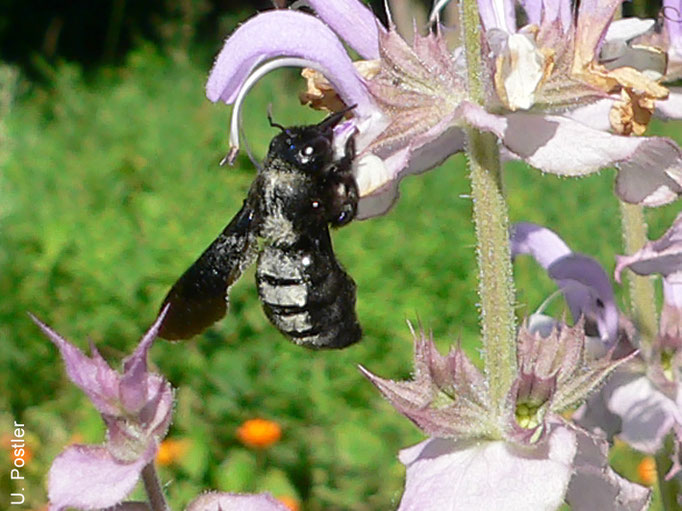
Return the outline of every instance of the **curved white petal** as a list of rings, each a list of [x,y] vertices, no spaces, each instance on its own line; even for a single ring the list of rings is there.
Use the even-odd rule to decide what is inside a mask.
[[[562,503],[572,472],[572,464],[576,451],[575,434],[567,428],[558,427],[549,436],[547,442],[532,448],[519,448],[503,441],[460,442],[434,438],[400,452],[400,461],[407,466],[406,486],[398,511],[451,511],[465,509],[508,511],[523,509],[544,510],[554,510]]]

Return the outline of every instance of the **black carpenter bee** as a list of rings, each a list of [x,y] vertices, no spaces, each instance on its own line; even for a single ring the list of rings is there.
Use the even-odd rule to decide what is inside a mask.
[[[358,341],[362,333],[355,312],[356,284],[335,259],[328,226],[341,227],[356,217],[358,190],[351,168],[354,151],[354,137],[350,136],[345,146],[345,154],[339,159],[334,158],[332,143],[333,129],[341,120],[345,111],[328,117],[316,125],[285,128],[269,119],[271,125],[282,130],[270,143],[268,154],[251,187],[241,209],[218,237],[175,283],[164,300],[170,307],[160,329],[160,336],[171,340],[188,338],[201,332],[224,316],[227,310],[229,289],[257,256],[256,282],[263,310],[274,326],[295,343],[312,349],[345,347]]]

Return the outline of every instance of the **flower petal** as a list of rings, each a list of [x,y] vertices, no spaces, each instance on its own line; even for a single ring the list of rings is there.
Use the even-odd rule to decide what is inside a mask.
[[[486,31],[492,29],[499,29],[509,33],[516,33],[516,22],[514,0],[486,0],[478,2],[479,10],[479,14],[483,25]]]
[[[682,23],[679,22],[682,20],[682,2],[679,0],[663,0],[663,7],[661,12],[664,21],[664,25],[670,41],[671,48],[677,50],[679,52],[682,48]]]
[[[613,107],[614,103],[619,99],[619,96],[604,98],[576,108],[564,114],[566,117],[588,126],[594,129],[606,132],[610,132],[612,128],[609,118],[609,113]]]
[[[383,160],[376,163],[383,163],[379,170],[374,172],[371,178],[359,178],[359,186],[361,198],[358,208],[357,219],[363,219],[382,214],[389,210],[398,197],[398,185],[400,180],[408,175],[421,173],[431,169],[441,164],[450,156],[464,149],[464,133],[460,128],[453,126],[448,126],[450,119],[440,123],[426,132],[413,138],[407,147],[403,147]],[[357,172],[358,176],[368,173],[369,168],[365,168],[363,173],[360,166]],[[371,186],[362,187],[361,183],[369,181],[371,179]]]
[[[682,417],[676,403],[658,390],[647,377],[641,376],[614,388],[608,400],[608,409],[622,418],[622,430],[620,437],[631,446],[639,450],[654,454],[663,444],[664,438],[671,430],[674,424],[682,424]]]
[[[511,251],[512,257],[522,254],[529,254],[533,256],[562,290],[575,321],[579,320],[581,316],[590,321],[595,322],[598,327],[601,340],[605,342],[613,342],[617,339],[619,315],[610,281],[602,266],[593,258],[572,252],[566,243],[555,233],[549,229],[530,223],[516,223],[511,230]]]
[[[542,19],[534,22],[537,7],[526,7],[527,13],[530,11],[529,16],[529,22],[540,26],[540,21],[544,24],[546,24],[558,21],[564,32],[565,32],[571,27],[573,15],[571,0],[526,0],[522,2],[524,6],[530,4],[542,4]]]
[[[478,106],[466,102],[461,105],[462,115],[468,122],[479,129],[493,132],[511,152],[531,165],[543,171],[566,176],[576,176],[585,175],[613,165],[620,167],[615,189],[617,194],[627,202],[651,206],[658,206],[674,201],[682,192],[682,151],[672,140],[660,137],[630,137],[609,134],[568,118],[549,115],[544,116],[522,113],[513,113],[503,117],[487,113]]]
[[[663,120],[682,119],[682,90],[678,87],[669,87],[670,93],[667,99],[661,100],[657,100],[655,104],[655,116]],[[678,25],[682,25],[682,23],[678,23]]]
[[[616,9],[622,2],[622,0],[584,0],[580,2],[576,27],[575,41],[576,49],[576,63],[582,67],[587,66],[598,52],[598,48],[605,37],[612,18]]]
[[[307,0],[306,3],[310,5],[325,23],[365,59],[375,59],[379,58],[378,41],[378,33],[384,29],[374,14],[364,5],[357,0]]]
[[[608,408],[607,401],[610,396],[613,383],[620,380],[624,373],[615,373],[605,384],[599,391],[589,396],[585,403],[578,408],[571,417],[572,421],[588,431],[604,434],[609,441],[612,441],[613,437],[621,431],[622,427],[622,422],[619,416],[611,412]]]
[[[575,321],[579,320],[581,316],[588,320],[596,322],[602,341],[609,343],[615,342],[617,337],[619,314],[615,301],[613,290],[608,277],[602,266],[597,261],[590,257],[582,254],[573,253],[554,262],[548,269],[549,276],[556,281],[563,292]]]
[[[542,510],[554,510],[562,503],[572,470],[572,462],[576,452],[575,434],[566,428],[560,426],[550,434],[547,442],[533,448],[517,448],[503,441],[483,442],[454,441],[434,438],[400,452],[400,460],[407,468],[405,489],[398,511],[445,511],[457,509],[494,509],[498,511],[525,509]]]
[[[520,222],[514,224],[511,230],[510,240],[511,242],[511,254],[513,258],[521,254],[529,254],[546,270],[551,264],[560,258],[570,254],[571,250],[565,242],[553,231],[547,228],[528,222]]]
[[[519,2],[523,7],[525,11],[527,20],[529,24],[540,25],[543,15],[543,0],[520,0]]]
[[[629,256],[617,256],[617,263],[615,271],[616,280],[620,282],[622,269],[627,268],[640,275],[650,275],[656,273],[665,276],[682,271],[682,213],[677,216],[673,224],[663,236],[657,240],[648,242],[642,249]]]
[[[288,511],[287,507],[268,493],[263,493],[255,495],[228,493],[209,492],[201,495],[192,501],[185,510],[188,511]]]
[[[115,460],[104,447],[73,445],[64,450],[54,461],[50,469],[48,479],[48,495],[51,507],[60,510],[69,507],[84,509],[101,509],[110,507],[120,502],[132,491],[138,480],[142,469],[152,457],[144,456],[132,463],[121,463]]]
[[[574,462],[575,472],[571,480],[566,498],[572,509],[576,511],[589,511],[597,509],[601,511],[640,511],[648,509],[651,491],[647,488],[629,481],[618,475],[608,464],[608,445],[605,441],[578,429],[576,433],[578,449]]]
[[[682,193],[682,155],[678,146],[671,140],[658,137],[647,139],[632,155],[619,164],[619,172],[616,183],[616,193],[626,202],[652,207],[660,206],[676,200]]]
[[[659,334],[664,340],[665,344],[669,345],[678,346],[682,345],[682,272],[670,276],[663,280],[663,291],[664,303],[661,313]]]
[[[208,80],[206,88],[208,98],[212,101],[222,100],[229,104],[235,101],[242,85],[254,68],[265,60],[280,56],[298,57],[319,63],[324,70],[324,74],[344,101],[349,105],[356,104],[355,114],[362,116],[369,115],[373,110],[363,80],[355,70],[351,60],[342,44],[332,30],[321,21],[313,16],[294,11],[277,10],[268,12],[255,16],[239,27],[226,41],[217,58]],[[305,34],[305,37],[292,37],[291,34]]]

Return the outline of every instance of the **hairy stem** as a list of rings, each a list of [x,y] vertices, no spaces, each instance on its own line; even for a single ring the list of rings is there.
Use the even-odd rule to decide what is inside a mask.
[[[629,283],[630,309],[631,316],[635,322],[641,335],[642,347],[648,351],[656,334],[658,322],[656,308],[655,292],[652,280],[648,277],[639,276],[628,271],[626,277]],[[629,255],[640,249],[647,241],[647,226],[642,206],[627,204],[621,201],[621,212],[625,253]]]
[[[480,317],[482,329],[483,357],[491,398],[498,407],[502,407],[516,374],[516,329],[514,309],[514,291],[509,241],[509,225],[506,202],[502,193],[500,164],[496,138],[491,134],[469,129],[468,134],[468,146],[467,151],[472,185],[473,213],[477,242],[477,259],[479,270]]]
[[[170,508],[165,498],[155,466],[153,461],[143,468],[142,475],[143,484],[149,500],[149,504],[152,511],[170,511]]]
[[[491,398],[498,410],[502,409],[508,392],[516,375],[516,328],[514,310],[514,294],[509,239],[509,223],[506,203],[502,187],[502,171],[496,137],[489,133],[481,133],[474,129],[467,129],[467,154],[472,184],[473,213],[477,242],[477,259],[479,272],[480,317],[481,321],[484,364]],[[484,104],[485,92],[481,75],[481,35],[477,0],[464,0],[461,5],[460,13],[467,68],[469,101]]]
[[[481,75],[482,64],[481,55],[481,38],[480,21],[477,0],[462,0],[460,8],[460,23],[465,53],[468,83],[468,90],[469,100],[479,104],[483,104],[485,99],[485,92]]]

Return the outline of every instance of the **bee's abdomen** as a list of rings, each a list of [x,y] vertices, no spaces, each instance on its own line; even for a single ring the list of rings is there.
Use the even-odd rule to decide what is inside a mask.
[[[355,283],[333,258],[324,251],[266,245],[259,256],[256,273],[258,292],[266,315],[275,326],[295,343],[311,348],[341,348],[358,341],[362,335],[355,312]]]

